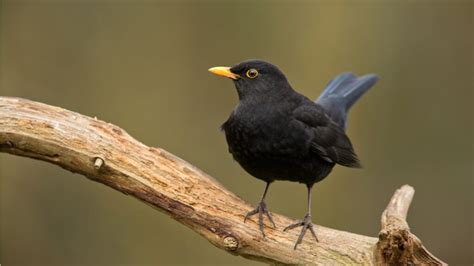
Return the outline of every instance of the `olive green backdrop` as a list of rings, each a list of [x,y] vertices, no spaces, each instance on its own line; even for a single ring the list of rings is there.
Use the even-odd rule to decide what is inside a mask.
[[[325,226],[376,237],[379,230],[379,217],[395,189],[407,183],[415,187],[416,193],[408,220],[413,231],[435,255],[453,264],[473,264],[472,190],[473,164],[473,1],[351,1],[259,2],[253,1],[215,2],[89,1],[43,1],[3,0],[1,6],[1,95],[22,97],[66,108],[116,124],[147,145],[162,147],[185,159],[214,176],[228,188],[251,203],[256,203],[265,185],[245,173],[231,158],[219,126],[227,117],[238,100],[231,81],[211,75],[206,70],[214,65],[230,65],[249,58],[261,58],[275,63],[284,71],[295,88],[311,98],[316,98],[329,80],[340,72],[349,71],[359,74],[376,72],[382,79],[351,111],[348,132],[365,168],[359,170],[337,167],[327,179],[316,185],[314,196],[314,221]],[[99,184],[46,163],[0,153],[1,183],[1,245],[0,264],[61,265],[75,264],[98,265],[135,264],[257,264],[217,249],[187,228],[140,202]],[[267,197],[271,211],[301,219],[305,212],[306,187],[294,183],[280,182],[273,185]]]

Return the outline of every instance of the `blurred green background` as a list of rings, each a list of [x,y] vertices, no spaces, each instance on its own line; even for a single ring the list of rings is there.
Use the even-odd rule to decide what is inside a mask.
[[[227,187],[248,201],[256,204],[265,184],[249,176],[231,158],[219,126],[227,117],[238,100],[232,82],[206,73],[209,66],[230,65],[249,58],[261,58],[275,63],[284,71],[295,88],[311,98],[316,98],[329,80],[340,72],[349,71],[359,74],[376,72],[382,79],[351,111],[348,133],[364,166],[362,170],[336,167],[330,177],[316,185],[313,201],[314,221],[325,226],[376,237],[379,230],[380,216],[395,189],[407,183],[415,187],[416,193],[408,219],[411,229],[435,255],[452,264],[473,264],[472,182],[473,178],[473,1],[344,1],[266,2],[244,1],[227,2],[79,1],[41,1],[3,0],[1,6],[1,95],[22,97],[66,108],[116,124],[147,145],[162,147],[187,160],[214,176]],[[61,265],[75,264],[98,265],[133,264],[257,264],[216,249],[190,230],[142,203],[106,187],[47,163],[0,153],[1,183],[1,245],[0,264]],[[278,182],[271,187],[267,202],[271,211],[300,219],[306,211],[305,187],[296,183]]]

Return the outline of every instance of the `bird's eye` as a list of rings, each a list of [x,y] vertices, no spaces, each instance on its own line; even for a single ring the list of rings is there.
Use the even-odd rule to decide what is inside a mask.
[[[257,70],[252,68],[253,69],[249,69],[246,73],[246,75],[247,77],[252,79],[257,77],[259,73],[258,72]]]

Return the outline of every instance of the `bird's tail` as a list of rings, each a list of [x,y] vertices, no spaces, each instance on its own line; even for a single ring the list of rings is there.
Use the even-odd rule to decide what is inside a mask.
[[[335,122],[345,129],[347,121],[347,114],[349,110],[356,101],[377,82],[378,76],[374,74],[370,74],[359,77],[356,76],[351,73],[343,73],[331,80],[328,84],[325,89],[316,101],[317,104],[321,105]]]

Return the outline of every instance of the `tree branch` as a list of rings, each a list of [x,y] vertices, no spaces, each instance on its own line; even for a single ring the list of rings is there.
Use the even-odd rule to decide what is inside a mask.
[[[286,217],[274,213],[274,219],[278,229],[268,229],[267,238],[263,238],[256,223],[252,220],[244,224],[244,214],[251,210],[251,206],[225,188],[210,176],[183,160],[160,148],[148,147],[133,138],[120,128],[114,125],[57,107],[18,98],[0,97],[0,151],[50,162],[134,197],[162,211],[207,239],[214,245],[233,254],[270,263],[287,264],[363,264],[417,263],[444,264],[426,250],[417,237],[411,234],[405,219],[414,191],[410,186],[404,186],[396,192],[382,217],[382,230],[379,235],[380,239],[317,226],[320,241],[318,244],[309,237],[295,252],[292,248],[298,232],[284,232],[280,229],[293,221]]]

